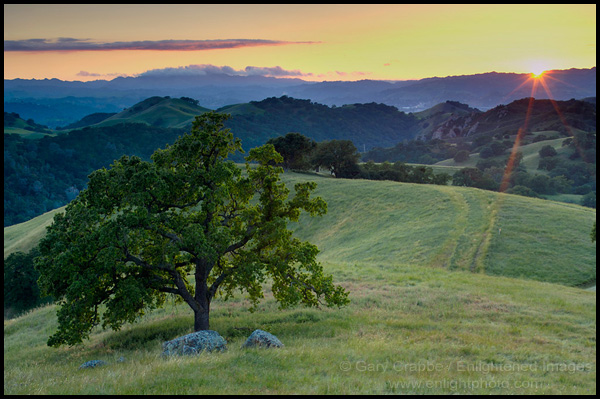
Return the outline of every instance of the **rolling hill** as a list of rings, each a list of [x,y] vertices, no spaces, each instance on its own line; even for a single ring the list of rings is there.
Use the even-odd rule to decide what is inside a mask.
[[[142,123],[156,127],[181,128],[190,126],[196,116],[209,111],[209,109],[199,106],[193,101],[186,100],[182,98],[159,97],[155,96],[142,101],[128,108],[93,125],[99,127],[106,126],[110,126],[122,123]]]
[[[505,136],[515,135],[519,129],[524,126],[527,119],[527,130],[532,131],[559,131],[565,136],[571,136],[573,128],[585,131],[596,131],[596,109],[595,105],[587,101],[578,100],[558,101],[523,98],[504,105],[500,105],[483,113],[477,110],[473,110],[463,107],[459,108],[454,107],[451,112],[446,113],[447,117],[430,129],[423,129],[419,136],[423,139],[447,139],[473,137],[484,135],[491,136]],[[429,122],[427,117],[431,118],[431,110],[416,115],[424,115],[424,123]]]
[[[391,393],[414,394],[594,394],[596,390],[596,293],[572,287],[595,279],[596,243],[591,243],[588,235],[595,217],[594,209],[468,188],[338,179],[310,175],[285,173],[286,184],[309,180],[318,182],[317,193],[328,202],[328,214],[317,219],[303,217],[293,227],[299,237],[317,244],[321,251],[319,258],[328,274],[350,291],[350,306],[340,309],[278,309],[269,291],[256,313],[248,313],[249,304],[241,294],[228,301],[214,300],[210,326],[228,340],[228,352],[173,359],[161,359],[161,341],[190,332],[192,316],[185,305],[171,303],[117,332],[94,329],[90,341],[79,346],[57,350],[46,346],[47,337],[56,329],[55,305],[46,306],[4,323],[5,394],[159,394],[266,393],[335,394]],[[257,328],[276,334],[286,346],[277,350],[240,350],[247,334]],[[93,370],[76,370],[79,365],[90,359],[104,359],[109,365]]]
[[[364,262],[382,265],[397,263],[531,279],[571,286],[581,286],[596,282],[595,245],[588,240],[595,215],[595,209],[574,205],[464,187],[425,185],[381,181],[334,179],[317,175],[289,173],[284,174],[284,180],[288,186],[311,178],[319,183],[316,195],[320,195],[328,202],[330,210],[324,218],[305,218],[295,230],[299,237],[316,242],[322,251],[321,261],[354,265]],[[43,236],[45,227],[56,212],[63,212],[63,207],[21,224],[5,227],[4,257],[17,250],[28,251]],[[566,258],[571,265],[570,269],[563,267]]]
[[[17,134],[28,139],[35,139],[55,134],[46,126],[37,124],[32,119],[25,120],[16,113],[10,113],[4,112],[4,134]]]

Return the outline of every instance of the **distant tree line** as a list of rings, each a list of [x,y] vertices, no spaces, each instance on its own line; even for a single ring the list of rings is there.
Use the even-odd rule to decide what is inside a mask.
[[[409,166],[402,162],[376,164],[373,160],[363,164],[359,164],[360,154],[351,140],[330,140],[317,143],[313,140],[298,133],[292,132],[286,135],[271,139],[266,143],[273,144],[275,148],[283,157],[282,166],[287,169],[302,171],[312,170],[327,170],[337,178],[348,178],[353,179],[357,178],[373,180],[387,180],[425,184],[436,184],[447,185],[450,179],[450,175],[444,173],[434,174],[432,168],[424,166]]]
[[[295,99],[287,96],[277,98],[273,97],[248,103],[256,112],[234,114],[226,124],[238,137],[242,138],[245,150],[261,145],[268,139],[278,137],[285,132],[298,132],[320,142],[331,139],[350,140],[360,146],[364,145],[367,149],[379,145],[391,145],[404,138],[413,137],[418,127],[418,120],[413,114],[401,112],[395,107],[376,103],[346,105],[339,107],[331,107],[306,100]]]
[[[573,194],[582,195],[581,205],[596,208],[596,132],[587,132],[575,131],[573,136],[564,139],[563,145],[571,154],[567,156],[559,154],[552,145],[543,146],[539,151],[539,164],[537,169],[544,172],[538,173],[530,173],[520,164],[524,155],[520,152],[515,153],[513,169],[508,181],[507,193],[536,197],[558,194]],[[375,148],[363,155],[363,160],[378,162],[401,162],[431,164],[447,159],[452,159],[459,164],[469,161],[471,153],[478,153],[480,159],[474,167],[466,167],[452,175],[452,185],[464,186],[497,191],[503,179],[509,155],[508,153],[514,144],[507,135],[499,134],[495,136],[485,135],[474,137],[470,143],[466,142],[450,143],[437,139],[426,141],[419,140],[405,141],[390,148]],[[556,139],[556,135],[537,135],[532,138],[528,137],[524,144]],[[531,131],[524,136],[532,136]]]

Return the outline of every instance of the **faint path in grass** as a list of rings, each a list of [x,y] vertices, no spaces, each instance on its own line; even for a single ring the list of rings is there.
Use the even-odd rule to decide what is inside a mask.
[[[432,261],[432,265],[437,266],[441,266],[445,268],[449,268],[455,263],[454,259],[456,255],[459,240],[464,236],[467,225],[467,220],[469,212],[469,206],[464,197],[457,190],[448,190],[443,186],[436,186],[437,191],[441,192],[448,196],[448,198],[453,207],[455,216],[454,223],[455,228],[451,231],[449,231],[445,241],[442,245],[442,248]]]
[[[450,201],[454,206],[456,212],[455,229],[449,232],[447,240],[443,243],[443,247],[436,259],[436,263],[453,270],[460,269],[480,272],[485,270],[484,261],[495,226],[497,210],[495,206],[493,194],[480,190],[462,190],[456,187],[440,186],[431,186],[436,190],[447,195]]]
[[[485,272],[485,264],[484,264],[489,247],[494,234],[497,221],[497,217],[499,204],[498,200],[489,203],[486,208],[488,212],[486,216],[481,218],[480,220],[487,224],[485,231],[482,235],[472,260],[470,270],[474,272]],[[498,234],[500,234],[500,230],[498,230]]]

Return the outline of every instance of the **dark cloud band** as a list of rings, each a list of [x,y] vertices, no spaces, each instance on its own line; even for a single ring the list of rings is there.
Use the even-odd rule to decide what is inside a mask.
[[[229,66],[217,66],[209,64],[203,64],[199,65],[192,65],[149,70],[138,76],[199,76],[215,74],[225,74],[233,76],[260,76],[283,77],[300,77],[313,76],[313,73],[306,73],[299,70],[286,70],[279,66],[271,67],[264,67],[248,66],[241,70],[237,70]]]
[[[167,51],[197,51],[246,47],[286,45],[293,44],[312,44],[320,42],[297,42],[270,40],[254,39],[229,39],[207,40],[170,40],[148,41],[108,42],[95,42],[88,39],[60,38],[56,39],[4,40],[4,52],[29,51],[29,52],[50,51],[99,51],[122,50],[144,50]]]

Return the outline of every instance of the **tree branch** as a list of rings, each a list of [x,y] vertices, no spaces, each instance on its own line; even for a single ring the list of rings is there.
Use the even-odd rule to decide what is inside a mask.
[[[226,248],[223,254],[226,254],[234,251],[242,247],[246,244],[252,239],[253,235],[253,233],[257,230],[256,226],[252,225],[247,227],[246,233],[242,240],[241,240],[236,243],[232,244]]]
[[[126,248],[126,255],[125,260],[130,261],[148,270],[162,270],[168,272],[172,277],[177,289],[168,289],[172,291],[163,291],[166,292],[175,293],[181,296],[188,305],[195,311],[205,311],[203,307],[196,301],[189,291],[188,291],[182,276],[176,269],[169,267],[165,264],[151,265],[137,257],[130,254]],[[161,287],[165,289],[169,287]],[[181,265],[188,264],[186,263]]]
[[[216,293],[221,283],[234,272],[237,268],[238,267],[232,267],[225,271],[215,280],[211,286],[208,291],[209,300],[213,300],[212,299]]]

